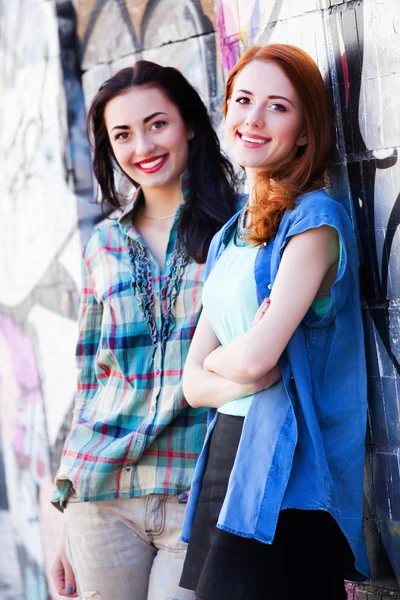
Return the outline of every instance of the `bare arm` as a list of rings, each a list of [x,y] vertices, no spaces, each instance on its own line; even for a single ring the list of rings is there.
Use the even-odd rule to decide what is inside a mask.
[[[256,381],[243,384],[232,382],[222,376],[203,369],[203,363],[208,355],[220,347],[220,343],[203,311],[196,329],[195,334],[191,343],[183,374],[183,388],[184,394],[189,404],[194,407],[205,406],[217,408],[230,401],[253,394],[272,385],[281,378],[279,367],[274,368]]]
[[[338,237],[335,230],[326,225],[295,236],[290,240],[284,252],[271,295],[271,304],[266,312],[250,331],[236,338],[233,342],[217,352],[212,352],[205,360],[204,367],[234,382],[243,384],[253,382],[269,371],[278,361],[290,338],[304,317],[316,295],[327,272],[338,261],[339,251]]]

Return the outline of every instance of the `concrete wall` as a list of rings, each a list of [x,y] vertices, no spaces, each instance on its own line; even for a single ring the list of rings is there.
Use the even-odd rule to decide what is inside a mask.
[[[75,386],[74,349],[79,288],[79,264],[81,245],[99,216],[98,206],[91,203],[94,195],[84,128],[85,109],[103,79],[140,57],[179,67],[198,89],[212,113],[216,127],[222,136],[221,102],[226,74],[248,46],[273,40],[300,45],[317,60],[331,94],[335,115],[337,143],[335,195],[346,204],[358,232],[364,263],[361,269],[369,376],[370,425],[366,469],[366,529],[376,585],[349,588],[349,598],[387,598],[393,585],[393,570],[400,579],[400,473],[399,454],[400,424],[400,262],[398,225],[400,221],[399,109],[400,75],[400,7],[397,0],[224,0],[0,0],[0,160],[2,167],[0,202],[2,233],[0,239],[0,520],[7,565],[0,567],[0,597],[40,600],[56,596],[47,583],[48,560],[53,551],[60,515],[47,503],[62,444],[69,426]]]

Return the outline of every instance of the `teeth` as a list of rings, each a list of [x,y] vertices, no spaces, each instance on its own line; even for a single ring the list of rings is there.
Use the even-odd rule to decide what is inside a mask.
[[[140,166],[145,169],[149,169],[153,168],[159,164],[163,161],[164,157],[161,157],[154,160],[154,161],[143,163],[139,163]]]
[[[255,139],[248,137],[244,135],[242,135],[242,140],[247,141],[253,143],[261,144],[265,143],[266,140],[260,139]]]

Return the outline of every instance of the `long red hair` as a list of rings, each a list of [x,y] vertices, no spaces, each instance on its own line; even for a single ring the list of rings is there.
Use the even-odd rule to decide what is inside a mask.
[[[254,60],[274,63],[282,70],[291,82],[299,97],[304,115],[308,142],[305,146],[300,147],[296,156],[292,162],[284,165],[275,171],[260,173],[257,178],[252,206],[250,210],[253,216],[252,220],[251,233],[247,239],[257,245],[261,244],[275,236],[285,210],[293,208],[295,200],[299,195],[319,188],[324,185],[326,168],[331,149],[330,121],[327,98],[321,73],[313,59],[303,50],[295,46],[283,44],[269,44],[263,47],[256,46],[249,49],[240,59],[228,77],[224,102],[224,111],[225,117],[228,109],[228,102],[232,94],[236,77],[245,66]]]

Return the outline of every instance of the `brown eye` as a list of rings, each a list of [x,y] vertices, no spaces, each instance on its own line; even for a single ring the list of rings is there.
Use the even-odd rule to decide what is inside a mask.
[[[150,129],[161,129],[165,124],[166,126],[166,122],[164,121],[158,120],[160,121],[157,121],[152,124]]]
[[[276,111],[281,112],[287,112],[287,110],[285,106],[281,104],[277,103],[275,103],[271,105],[271,108]]]
[[[124,139],[126,139],[128,137],[129,133],[127,132],[120,132],[115,136],[115,140]]]
[[[246,97],[240,97],[235,100],[236,103],[244,105],[248,104],[250,101],[250,99]]]

